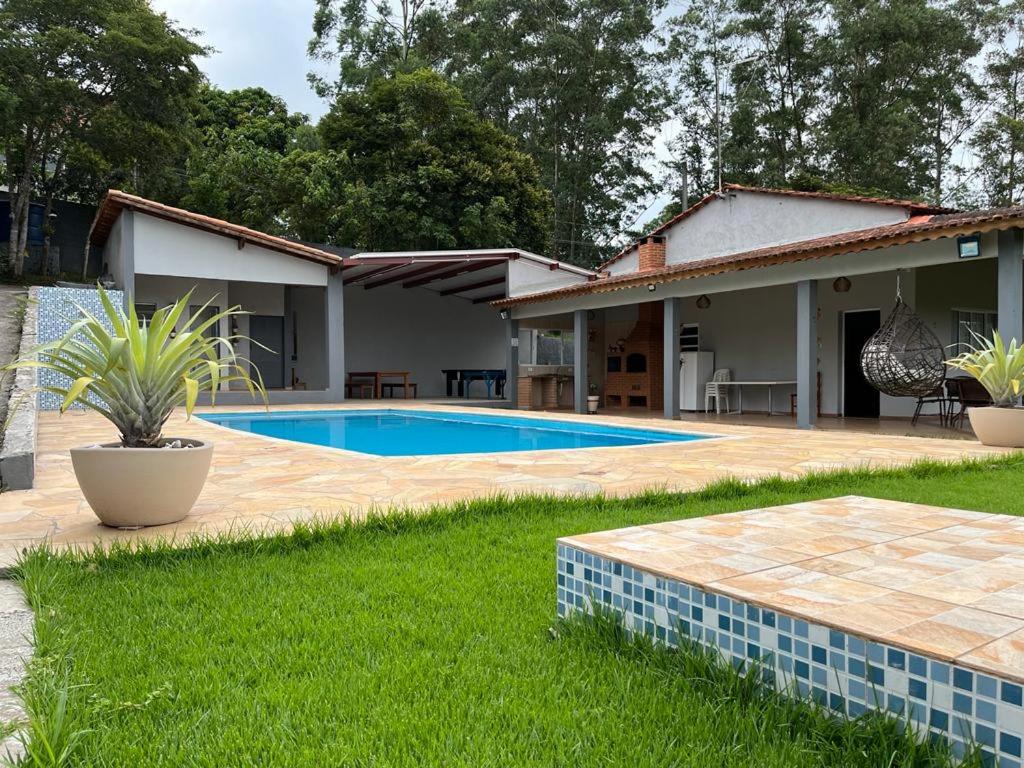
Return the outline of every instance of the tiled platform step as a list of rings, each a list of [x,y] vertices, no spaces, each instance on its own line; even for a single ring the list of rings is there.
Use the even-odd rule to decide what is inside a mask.
[[[680,632],[713,648],[731,660],[762,659],[774,669],[779,689],[793,689],[854,717],[870,709],[890,711],[919,729],[949,738],[958,756],[976,744],[1001,768],[1021,768],[1024,724],[1024,519],[854,497],[837,499],[564,538],[558,541],[558,612],[561,617],[598,603],[621,613],[629,628],[677,645]]]

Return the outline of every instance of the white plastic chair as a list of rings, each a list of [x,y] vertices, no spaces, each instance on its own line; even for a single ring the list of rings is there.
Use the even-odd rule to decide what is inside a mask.
[[[731,374],[730,369],[716,369],[710,382],[706,382],[705,393],[705,414],[710,410],[710,402],[714,398],[716,414],[720,414],[723,400],[724,400],[726,413],[730,411],[729,392],[730,387],[721,383],[731,381]]]

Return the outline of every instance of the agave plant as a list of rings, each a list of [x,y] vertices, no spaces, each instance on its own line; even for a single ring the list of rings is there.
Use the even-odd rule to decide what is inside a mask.
[[[981,383],[992,397],[994,405],[998,407],[1015,407],[1024,389],[1024,350],[1015,339],[1011,339],[1007,347],[997,330],[991,340],[971,331],[977,345],[967,345],[969,350],[946,362],[949,366],[967,372]]]
[[[207,335],[223,319],[245,314],[238,306],[204,317],[208,303],[182,322],[192,291],[172,305],[157,310],[150,321],[141,321],[130,301],[127,312],[113,302],[101,286],[98,290],[107,324],[80,306],[81,316],[60,340],[40,345],[25,358],[9,364],[7,368],[32,366],[61,373],[71,382],[66,386],[45,386],[40,389],[62,396],[61,413],[77,401],[103,415],[117,427],[123,447],[161,447],[163,427],[175,407],[185,405],[187,417],[191,417],[200,392],[209,391],[212,403],[221,384],[241,380],[255,399],[258,393],[266,406],[268,399],[258,370],[253,381],[234,350],[234,342],[248,337]]]

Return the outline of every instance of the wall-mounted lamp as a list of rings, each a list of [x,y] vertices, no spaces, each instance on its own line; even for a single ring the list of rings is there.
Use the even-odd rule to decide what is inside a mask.
[[[697,308],[702,309],[708,309],[711,305],[711,300],[706,294],[699,296],[696,302]]]
[[[835,293],[848,293],[852,286],[852,282],[845,276],[840,276],[834,280],[832,286]]]
[[[500,318],[503,320],[507,320],[509,317],[509,312],[506,310],[501,310],[499,314]]]
[[[980,234],[975,234],[957,238],[958,255],[960,259],[974,258],[981,255],[981,239]]]
[[[653,283],[647,283],[647,288],[649,292],[653,292],[656,291],[657,286]]]

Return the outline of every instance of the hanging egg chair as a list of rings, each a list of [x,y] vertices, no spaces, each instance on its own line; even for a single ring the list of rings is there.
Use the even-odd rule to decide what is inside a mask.
[[[865,343],[861,355],[861,366],[866,380],[881,393],[896,397],[925,397],[941,386],[945,378],[945,351],[939,339],[902,299],[897,281],[897,295],[895,307],[875,334]]]

